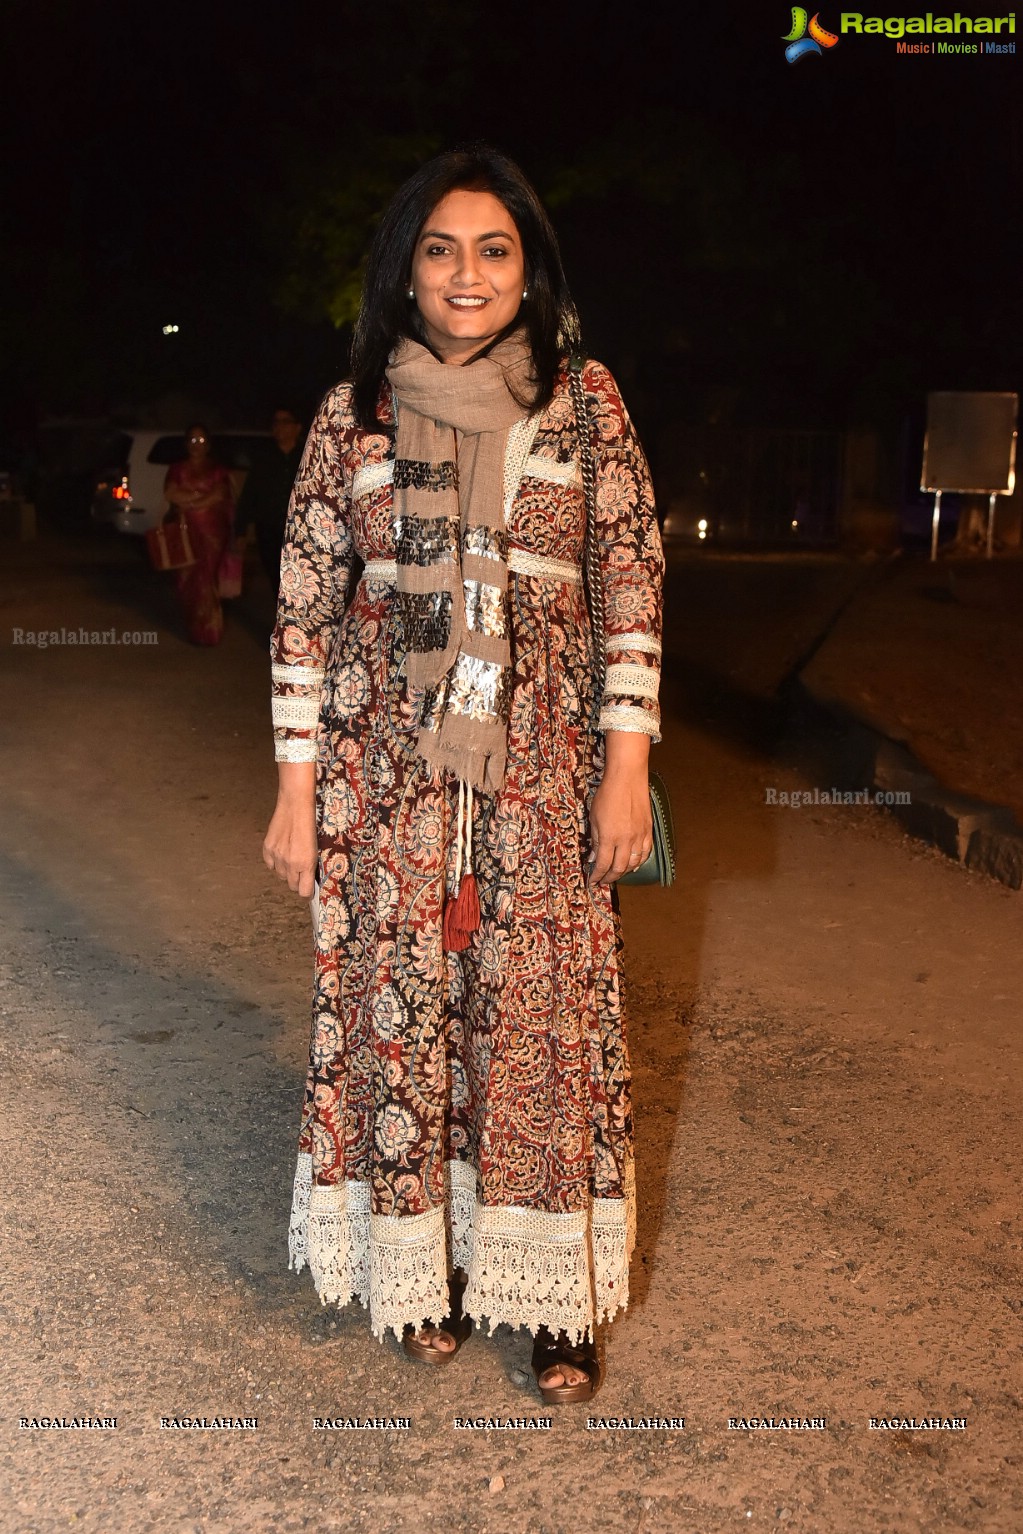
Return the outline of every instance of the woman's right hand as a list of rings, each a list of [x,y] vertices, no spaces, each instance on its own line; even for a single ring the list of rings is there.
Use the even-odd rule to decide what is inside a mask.
[[[313,896],[318,855],[315,806],[315,763],[279,763],[280,782],[277,803],[263,843],[263,857],[265,864],[287,882],[289,888],[305,900]]]

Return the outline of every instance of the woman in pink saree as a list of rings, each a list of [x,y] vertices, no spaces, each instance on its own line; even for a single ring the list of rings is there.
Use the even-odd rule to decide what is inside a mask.
[[[184,515],[196,563],[177,572],[176,588],[184,609],[189,640],[198,645],[215,645],[221,641],[224,627],[223,610],[218,590],[218,573],[221,560],[229,545],[233,527],[234,503],[229,470],[214,459],[210,450],[209,434],[202,424],[194,424],[186,434],[187,459],[171,466],[165,479],[165,494],[169,504]]]

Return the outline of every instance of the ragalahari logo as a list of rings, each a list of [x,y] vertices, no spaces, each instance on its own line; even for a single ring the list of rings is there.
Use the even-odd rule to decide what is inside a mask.
[[[791,65],[806,54],[821,54],[823,49],[829,49],[835,46],[839,40],[838,36],[826,30],[819,22],[819,13],[815,13],[812,18],[808,19],[808,13],[803,7],[793,6],[792,11],[793,24],[791,30],[783,39],[788,45],[785,50],[785,57]]]

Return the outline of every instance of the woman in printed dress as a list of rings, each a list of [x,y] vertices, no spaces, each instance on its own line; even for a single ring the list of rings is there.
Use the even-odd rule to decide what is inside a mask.
[[[165,494],[169,504],[184,515],[196,563],[177,572],[176,589],[184,610],[189,639],[195,644],[209,646],[218,644],[223,636],[223,613],[218,586],[220,563],[230,541],[234,517],[234,501],[229,470],[214,459],[210,448],[209,433],[202,424],[193,424],[186,433],[187,458],[169,467],[165,482]]]
[[[510,160],[486,150],[440,155],[405,183],[382,218],[371,252],[353,352],[353,379],[328,393],[314,422],[291,500],[272,653],[279,799],[264,842],[264,861],[313,905],[315,936],[314,1018],[291,1215],[290,1264],[309,1267],[322,1302],[368,1304],[374,1334],[393,1329],[413,1359],[448,1364],[478,1319],[530,1330],[535,1375],[545,1401],[585,1400],[601,1383],[594,1327],[626,1306],[635,1221],[632,1114],[614,881],[650,854],[648,747],[658,734],[662,556],[647,464],[612,376],[592,360],[582,370],[596,474],[596,518],[605,589],[608,670],[603,696],[597,699],[581,570],[587,516],[569,371],[579,332],[553,232],[535,193]],[[356,555],[365,565],[349,602],[349,577]]]

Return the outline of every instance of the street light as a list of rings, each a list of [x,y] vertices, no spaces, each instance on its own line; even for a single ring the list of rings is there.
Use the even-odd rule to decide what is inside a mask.
[[[180,327],[176,324],[169,324],[162,327],[162,332],[164,336],[167,336],[179,333]]]

